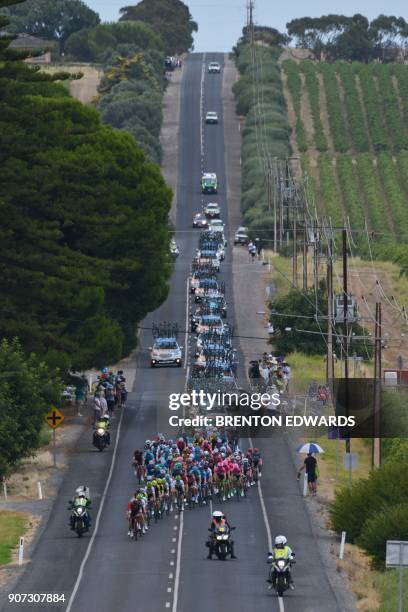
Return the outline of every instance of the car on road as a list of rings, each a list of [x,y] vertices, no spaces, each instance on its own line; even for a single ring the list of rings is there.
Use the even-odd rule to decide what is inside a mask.
[[[214,111],[208,111],[206,114],[205,120],[206,124],[218,124],[219,120],[218,117],[218,113]]]
[[[175,338],[162,338],[158,337],[155,341],[150,350],[151,368],[162,365],[174,365],[181,367],[183,362],[182,355],[182,349]]]
[[[199,317],[195,324],[195,333],[200,334],[210,331],[210,330],[221,334],[224,327],[224,323],[219,315],[214,315],[210,314],[208,315],[203,315]]]
[[[219,74],[221,71],[221,67],[219,63],[214,61],[215,62],[210,62],[208,66],[208,73]]]
[[[224,230],[224,224],[222,220],[220,219],[210,219],[210,220],[208,224],[208,228],[210,231],[217,232],[223,232]]]
[[[240,226],[235,233],[234,238],[234,245],[240,244],[244,244],[244,245],[248,244],[249,240],[248,232],[248,228],[246,227]]]
[[[204,210],[205,216],[211,219],[218,218],[219,218],[221,213],[220,212],[220,208],[218,204],[216,203],[211,202],[206,205]]]
[[[218,189],[218,185],[217,176],[215,173],[203,173],[201,180],[201,189],[203,194],[210,194],[217,193]]]
[[[206,229],[208,226],[208,222],[206,217],[205,214],[201,213],[196,213],[193,219],[193,227],[196,228],[202,228]]]

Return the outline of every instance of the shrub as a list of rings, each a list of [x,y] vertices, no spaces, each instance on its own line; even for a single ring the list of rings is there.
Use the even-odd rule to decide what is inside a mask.
[[[386,540],[408,540],[408,500],[403,503],[390,507],[368,519],[364,524],[361,534],[357,542],[372,558],[373,567],[381,569],[385,566]]]
[[[236,47],[236,64],[241,75],[240,79],[233,86],[237,113],[246,115],[245,125],[242,135],[241,157],[242,161],[242,184],[241,207],[245,222],[249,227],[251,232],[262,229],[264,238],[273,230],[273,222],[268,222],[268,196],[267,173],[268,159],[275,157],[286,159],[290,154],[290,127],[287,120],[286,107],[277,61],[281,52],[272,47],[258,47],[256,51],[256,68],[253,68],[250,47],[244,44]]]
[[[345,488],[336,491],[335,498],[330,507],[330,515],[333,528],[338,534],[346,530],[348,541],[352,543],[356,542],[362,533],[363,528],[367,520],[371,518],[377,513],[383,511],[389,511],[392,506],[401,503],[408,503],[408,464],[395,464],[391,463],[384,465],[380,468],[372,471],[367,479],[359,481],[353,485],[351,489]]]

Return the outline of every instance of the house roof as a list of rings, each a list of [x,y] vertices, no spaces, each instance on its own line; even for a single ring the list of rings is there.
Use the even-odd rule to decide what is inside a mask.
[[[10,43],[9,47],[16,49],[44,49],[55,45],[55,42],[36,37],[26,34],[19,34],[17,38]]]

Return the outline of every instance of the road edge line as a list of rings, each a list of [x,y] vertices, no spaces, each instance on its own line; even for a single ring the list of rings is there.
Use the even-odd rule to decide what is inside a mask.
[[[66,612],[70,612],[83,577],[85,565],[90,555],[92,547],[98,531],[100,522],[101,515],[103,510],[107,494],[113,474],[113,470],[115,466],[117,452],[124,412],[125,412],[125,407],[122,411],[118,426],[115,444],[110,469],[103,493],[102,494],[101,501],[97,515],[94,529],[83,559],[81,563],[77,578],[67,605]]]

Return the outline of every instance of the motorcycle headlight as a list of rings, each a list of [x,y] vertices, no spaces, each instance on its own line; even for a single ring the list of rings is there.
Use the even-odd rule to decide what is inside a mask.
[[[223,537],[223,540],[227,540],[228,539],[228,535],[221,536]]]
[[[284,560],[279,560],[278,559],[277,564],[279,568],[279,569],[283,569],[284,568],[286,563],[285,562]]]
[[[98,428],[97,431],[98,435],[102,436],[103,434],[104,436],[105,430],[102,428]]]
[[[76,510],[77,514],[81,515],[83,513],[83,509],[82,507],[78,507]]]
[[[223,538],[223,536],[218,536],[216,537],[217,541],[221,541]]]

